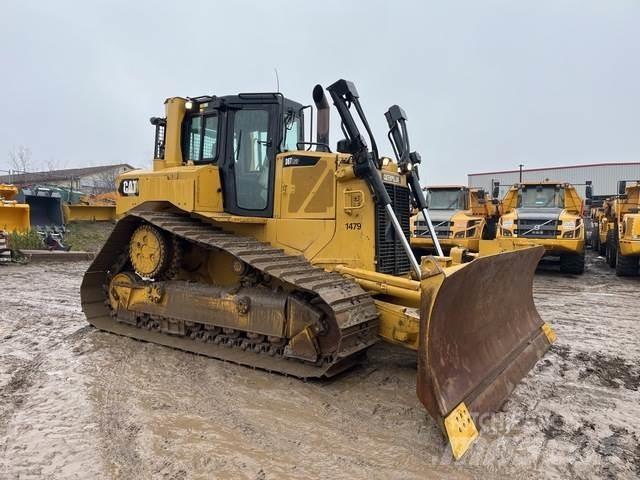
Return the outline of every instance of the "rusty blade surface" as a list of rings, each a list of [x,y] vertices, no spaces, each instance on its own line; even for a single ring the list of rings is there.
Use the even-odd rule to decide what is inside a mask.
[[[551,345],[541,328],[544,323],[537,311],[533,301],[532,290],[535,269],[544,252],[543,247],[534,247],[477,258],[459,270],[440,273],[440,281],[422,280],[421,333],[419,352],[417,390],[418,396],[429,412],[439,422],[463,400],[474,417],[498,409],[513,389]]]

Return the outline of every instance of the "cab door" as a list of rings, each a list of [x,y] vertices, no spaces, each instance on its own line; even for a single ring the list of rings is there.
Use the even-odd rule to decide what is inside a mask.
[[[229,213],[246,216],[273,217],[273,202],[275,159],[278,141],[276,116],[278,108],[276,104],[253,104],[243,103],[238,108],[230,107],[227,116],[227,126],[225,164],[223,171],[225,211]]]

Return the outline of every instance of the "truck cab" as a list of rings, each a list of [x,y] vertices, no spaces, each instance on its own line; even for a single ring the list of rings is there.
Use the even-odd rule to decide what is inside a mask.
[[[581,274],[584,270],[584,256],[585,234],[583,214],[583,200],[578,194],[574,186],[568,183],[544,181],[513,184],[502,199],[502,214],[498,223],[497,238],[525,238],[529,241],[544,246],[547,256],[560,256],[560,270],[565,273]]]
[[[483,189],[457,185],[438,185],[425,188],[429,214],[433,224],[436,235],[445,251],[449,250],[453,247],[461,247],[473,252],[478,252],[480,240],[494,238],[499,209],[498,202],[491,199]],[[434,250],[427,223],[421,212],[414,216],[411,243],[413,248],[425,252]]]

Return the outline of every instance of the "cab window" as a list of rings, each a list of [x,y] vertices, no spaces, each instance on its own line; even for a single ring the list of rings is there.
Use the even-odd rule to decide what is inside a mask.
[[[205,117],[203,133],[203,145],[202,160],[205,162],[214,162],[216,155],[217,137],[218,117],[214,115]]]
[[[432,210],[449,210],[464,209],[465,205],[464,192],[459,189],[446,190],[442,189],[429,189],[427,197],[428,208]]]
[[[201,121],[202,117],[198,116],[196,117],[192,117],[190,121],[190,125],[188,131],[188,151],[187,160],[193,161],[195,162],[200,160]]]
[[[564,208],[564,189],[558,189],[554,186],[534,186],[530,187],[524,187],[520,190],[518,200],[518,208]]]
[[[294,151],[298,150],[297,144],[302,140],[302,123],[300,117],[288,113],[284,115],[284,121],[283,138],[281,147],[281,151],[285,152],[288,151]]]
[[[217,141],[218,119],[217,115],[213,115],[201,116],[194,116],[189,120],[187,132],[186,159],[195,163],[215,163],[217,154]]]

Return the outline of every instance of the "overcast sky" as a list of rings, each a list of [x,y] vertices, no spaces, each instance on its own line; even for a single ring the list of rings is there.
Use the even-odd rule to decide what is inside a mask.
[[[8,153],[20,144],[30,147],[36,167],[51,164],[64,168],[124,162],[144,168],[151,165],[153,133],[148,117],[162,115],[165,97],[276,90],[274,67],[279,72],[280,90],[294,100],[310,104],[312,87],[342,78],[354,80],[383,152],[390,153],[383,114],[391,104],[398,103],[408,112],[412,146],[423,154],[422,183],[466,183],[466,173],[515,168],[520,163],[533,167],[598,162],[633,161],[640,160],[640,3],[636,0],[434,1],[202,1],[0,1],[0,170],[9,168]],[[337,114],[332,110],[332,125],[337,126]]]

